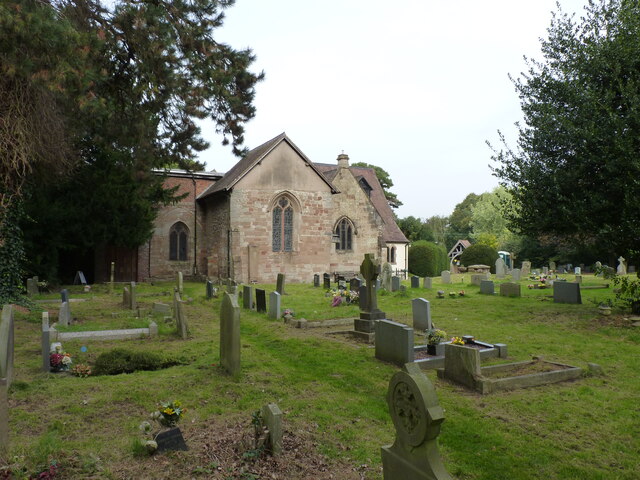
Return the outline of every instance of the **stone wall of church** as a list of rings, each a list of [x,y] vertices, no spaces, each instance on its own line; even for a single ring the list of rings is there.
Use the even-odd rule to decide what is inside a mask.
[[[206,268],[204,272],[210,279],[225,279],[233,276],[233,268],[230,255],[230,243],[233,239],[233,233],[230,226],[229,205],[229,196],[223,193],[205,199],[202,203],[203,210],[207,213],[205,218],[206,230],[202,255],[206,262]]]

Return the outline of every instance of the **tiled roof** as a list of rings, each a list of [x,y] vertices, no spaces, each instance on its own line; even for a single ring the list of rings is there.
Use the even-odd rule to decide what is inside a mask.
[[[390,243],[409,243],[406,237],[399,228],[395,221],[394,215],[384,195],[384,192],[373,169],[365,167],[358,167],[350,166],[349,168],[356,179],[363,177],[368,184],[372,187],[370,198],[372,203],[384,222],[383,237],[384,241]],[[316,163],[315,165],[328,179],[332,180],[337,175],[337,166],[334,164],[322,164]]]
[[[239,181],[280,143],[286,141],[300,156],[329,186],[333,193],[337,193],[337,189],[331,184],[330,180],[326,179],[314,165],[298,147],[287,137],[284,132],[259,146],[249,151],[246,156],[237,163],[226,173],[222,179],[209,187],[197,198],[201,199],[220,191],[227,191],[232,189],[236,184]]]

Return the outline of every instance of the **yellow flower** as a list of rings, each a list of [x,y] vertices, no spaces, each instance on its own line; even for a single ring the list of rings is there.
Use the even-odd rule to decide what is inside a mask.
[[[172,415],[174,414],[174,410],[168,407],[164,409],[163,412],[164,413],[168,415]]]

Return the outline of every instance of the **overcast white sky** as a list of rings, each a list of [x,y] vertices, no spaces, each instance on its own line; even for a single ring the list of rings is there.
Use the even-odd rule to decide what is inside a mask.
[[[539,38],[546,35],[556,0],[400,0],[393,2],[374,0],[326,0],[320,3],[297,0],[237,0],[236,5],[226,11],[226,20],[216,39],[238,48],[250,47],[257,57],[253,71],[265,70],[266,79],[258,85],[255,102],[257,115],[246,127],[245,144],[251,149],[284,131],[313,162],[332,163],[343,150],[353,163],[361,161],[380,166],[388,171],[395,185],[392,189],[404,204],[397,211],[398,217],[448,215],[470,192],[483,193],[498,185],[489,168],[491,152],[485,141],[498,145],[498,128],[515,144],[514,122],[521,118],[519,100],[508,75],[518,76],[525,68],[523,55],[541,59]],[[211,126],[204,125],[203,132],[212,147],[200,156],[209,170],[228,171],[237,161],[228,147],[222,147]],[[581,13],[588,0],[559,0],[564,11]]]

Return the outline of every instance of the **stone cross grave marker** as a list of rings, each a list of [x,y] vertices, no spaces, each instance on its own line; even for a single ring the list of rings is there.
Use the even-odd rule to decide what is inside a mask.
[[[426,289],[431,289],[432,287],[432,278],[430,277],[424,277],[423,282],[423,288]]]
[[[285,295],[285,274],[283,273],[278,273],[277,277],[276,292],[280,295]]]
[[[276,319],[280,318],[281,302],[281,295],[277,292],[271,292],[269,298],[269,310],[268,314],[269,318]]]
[[[417,276],[411,276],[411,288],[419,288],[420,286],[420,278]]]
[[[244,309],[248,309],[250,310],[254,308],[253,293],[253,287],[251,286],[244,285],[243,288],[243,293],[242,297],[243,303],[243,307]]]
[[[41,345],[42,367],[42,372],[50,372],[50,342],[51,344],[49,321],[49,313],[45,310],[42,314],[42,322]]]
[[[390,413],[396,432],[396,437],[393,445],[383,446],[381,450],[384,480],[453,480],[445,468],[438,450],[437,440],[444,418],[444,412],[438,401],[436,391],[428,377],[414,364],[406,364],[403,370],[394,374],[390,381],[387,396],[387,401]]]
[[[265,450],[273,455],[279,455],[282,451],[282,439],[283,435],[282,420],[282,412],[276,404],[271,403],[263,406],[261,411],[264,424],[268,431],[268,436],[265,445]]]
[[[178,291],[179,294],[182,295],[184,286],[183,279],[183,272],[179,271],[176,276],[176,284]]]
[[[400,278],[397,276],[392,276],[391,279],[391,291],[394,292],[398,291],[400,288]]]
[[[365,285],[361,285],[358,290],[359,294],[359,306],[360,310],[364,310],[368,304],[367,293],[367,286]]]
[[[423,298],[417,298],[412,300],[413,327],[416,331],[423,332],[432,328],[432,324],[430,308],[430,302]]]
[[[385,262],[382,267],[381,274],[380,273],[381,287],[387,291],[391,291],[392,285],[391,286],[392,269],[391,265],[387,262]]]
[[[451,276],[450,271],[442,271],[441,274],[441,280],[443,284],[450,284],[451,282]]]
[[[64,326],[69,326],[71,322],[71,314],[70,309],[69,302],[62,302],[59,311],[58,321],[59,325]]]
[[[620,256],[618,259],[619,265],[618,263],[617,270],[617,274],[621,275],[625,275],[627,274],[626,261],[624,257]]]
[[[360,313],[360,318],[366,320],[373,320],[385,318],[385,314],[377,308],[377,293],[375,287],[375,281],[380,272],[380,267],[378,263],[375,259],[372,254],[365,254],[365,258],[360,267],[360,272],[366,282],[367,294],[367,303]]]
[[[256,311],[265,313],[267,311],[266,300],[266,292],[264,289],[260,289],[256,288],[255,290],[256,298]]]
[[[220,316],[220,365],[229,375],[236,375],[240,373],[240,355],[241,351],[240,330],[240,308],[235,297],[226,292],[222,300]]]
[[[495,268],[496,274],[498,278],[503,278],[506,274],[506,267],[504,259],[503,260],[500,256],[495,262]]]
[[[400,366],[414,361],[414,329],[406,325],[388,320],[379,320],[375,322],[375,357],[380,360],[393,363]]]
[[[2,311],[0,325],[0,378],[6,379],[6,389],[11,386],[13,375],[14,349],[14,326],[13,307],[7,304],[3,306]]]

